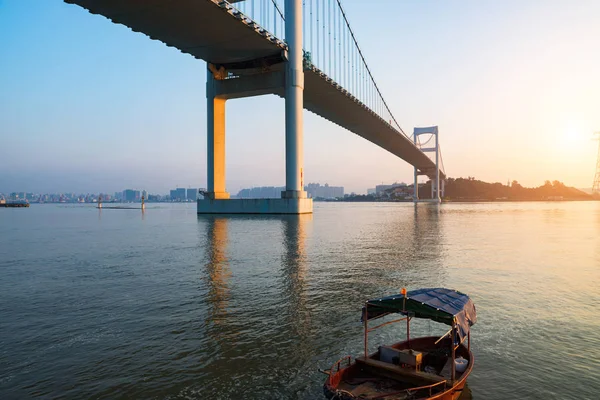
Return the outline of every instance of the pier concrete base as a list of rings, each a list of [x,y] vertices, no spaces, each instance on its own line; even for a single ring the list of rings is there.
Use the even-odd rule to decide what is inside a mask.
[[[197,202],[197,213],[200,214],[308,214],[313,212],[313,201],[309,198],[282,198],[280,199],[274,198],[272,199],[199,199]]]
[[[414,203],[429,203],[440,204],[442,203],[441,199],[437,198],[433,198],[435,199],[420,199],[414,200]]]

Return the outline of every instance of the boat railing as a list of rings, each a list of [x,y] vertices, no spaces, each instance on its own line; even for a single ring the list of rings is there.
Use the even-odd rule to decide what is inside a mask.
[[[408,396],[413,395],[420,391],[423,391],[428,390],[428,395],[431,397],[433,394],[433,389],[439,387],[437,386],[442,386],[442,391],[446,389],[446,381],[444,380],[433,384],[414,388],[406,389],[406,393]]]
[[[341,368],[341,364],[346,360],[347,360],[347,366],[350,366],[351,364],[351,357],[350,355],[346,355],[337,361],[333,364],[330,370],[330,373],[333,374],[335,368],[335,372],[339,372]]]
[[[347,366],[351,366],[351,357],[352,356],[348,355],[333,363],[329,371],[319,371],[329,375],[328,379],[330,383],[333,387],[337,387],[341,380],[343,374],[342,369],[342,365],[345,360],[347,360]]]

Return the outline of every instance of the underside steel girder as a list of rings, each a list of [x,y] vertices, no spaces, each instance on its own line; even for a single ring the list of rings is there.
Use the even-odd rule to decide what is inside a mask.
[[[131,29],[195,57],[216,64],[224,64],[241,62],[278,55],[286,48],[285,43],[257,25],[241,19],[227,2],[216,0],[178,0],[174,2],[167,0],[63,0],[67,3],[78,5],[86,9],[91,13],[102,15],[115,23],[125,25]]]

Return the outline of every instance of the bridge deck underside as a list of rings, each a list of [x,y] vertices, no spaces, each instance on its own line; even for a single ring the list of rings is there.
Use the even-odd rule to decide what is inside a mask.
[[[115,23],[122,24],[153,39],[158,40],[185,53],[214,64],[235,64],[280,55],[285,48],[282,42],[258,27],[243,22],[215,0],[179,0],[175,2],[167,0],[64,0],[65,2],[78,5],[95,14],[103,15]],[[310,68],[305,71],[304,107],[318,115],[331,121],[353,132],[387,150],[416,167],[423,173],[433,178],[436,165],[405,136],[401,134],[385,121],[343,89],[314,68]],[[279,90],[276,94],[283,95]]]
[[[426,154],[420,151],[409,138],[400,133],[375,113],[333,82],[314,69],[305,70],[304,108],[349,130],[392,153],[416,167],[423,173],[432,178],[435,177],[435,165],[432,160],[428,158]]]
[[[94,14],[102,15],[116,23],[124,25],[136,32],[143,33],[152,39],[161,41],[170,47],[174,47],[197,58],[216,64],[224,64],[240,62],[280,54],[282,49],[281,41],[268,40],[269,33],[260,33],[258,29],[243,23],[216,2],[211,0],[124,0],[63,0],[67,3],[79,5]]]

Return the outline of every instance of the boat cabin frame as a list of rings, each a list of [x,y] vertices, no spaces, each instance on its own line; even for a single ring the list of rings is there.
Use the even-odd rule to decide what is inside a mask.
[[[410,320],[415,317],[431,319],[440,322],[448,323],[448,318],[441,318],[435,315],[427,315],[427,312],[421,312],[420,315],[409,307],[407,309],[407,299],[412,300],[411,295],[415,296],[429,295],[438,296],[443,293],[434,293],[445,289],[438,288],[434,289],[422,289],[417,291],[407,292],[404,287],[401,292],[400,296],[390,296],[386,298],[366,301],[363,310],[364,340],[364,355],[365,359],[369,358],[368,345],[368,339],[369,333],[379,328],[392,324],[406,321],[406,342],[410,350]],[[456,291],[451,291],[465,297],[464,304],[455,304],[450,309],[436,308],[437,312],[444,312],[449,315],[451,328],[434,343],[437,344],[450,334],[451,338],[451,377],[452,385],[456,380],[456,351],[463,343],[466,338],[467,342],[467,349],[469,353],[471,352],[470,343],[470,331],[469,327],[475,323],[476,318],[475,307],[471,300],[465,295]],[[380,318],[392,312],[398,312],[405,316],[400,318],[385,322],[373,327],[369,327],[369,320]],[[402,300],[402,305],[400,309],[396,306],[373,304],[377,302],[395,300]],[[467,334],[460,335],[457,333],[459,325],[457,318],[457,314],[463,314],[463,327],[462,331]],[[369,304],[378,310],[374,317],[369,318]],[[431,305],[418,300],[422,306],[431,307]],[[455,315],[448,311],[458,311]],[[381,311],[382,308],[389,311]]]
[[[470,344],[470,327],[476,322],[476,312],[474,304],[466,294],[446,288],[425,288],[407,292],[405,288],[398,294],[366,301],[362,310],[362,320],[364,327],[364,356],[355,357],[353,363],[351,357],[347,356],[339,360],[327,371],[321,371],[328,375],[323,387],[325,396],[329,399],[351,400],[356,398],[375,399],[386,398],[397,400],[404,400],[418,396],[432,400],[457,400],[473,367],[473,357]],[[369,333],[384,326],[406,322],[406,340],[388,345],[380,346],[376,352],[369,354]],[[414,318],[431,320],[451,326],[443,336],[411,337],[411,321]],[[401,318],[397,318],[377,324],[370,324],[371,321],[394,313],[401,314]],[[457,354],[465,358],[466,368],[457,370]]]

